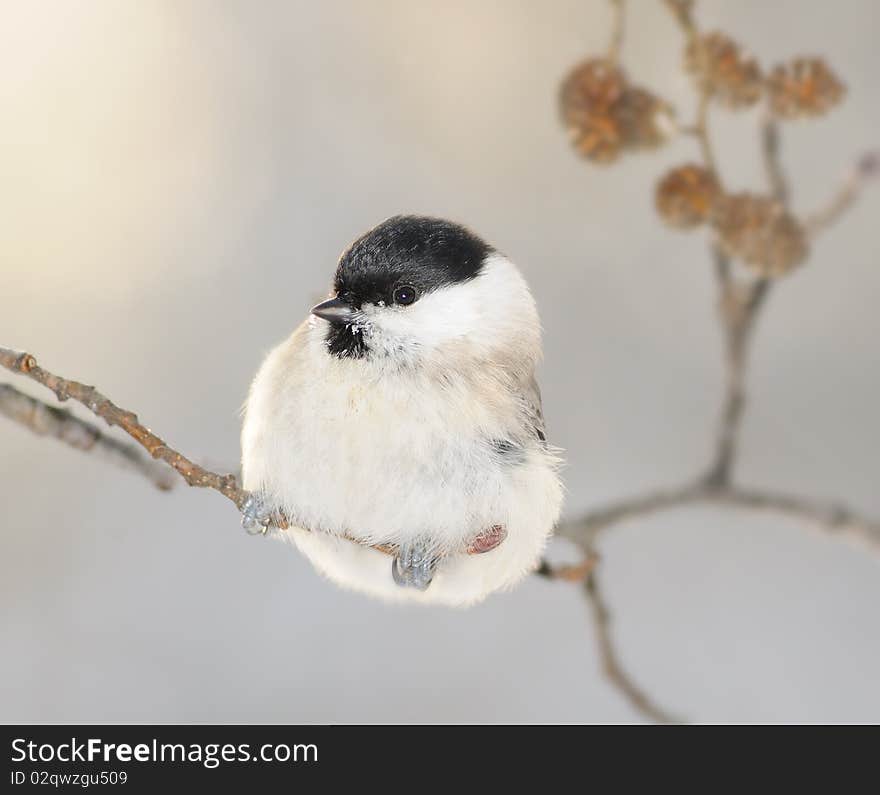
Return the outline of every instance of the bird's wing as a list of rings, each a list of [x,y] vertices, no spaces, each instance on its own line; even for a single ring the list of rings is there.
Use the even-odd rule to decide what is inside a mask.
[[[522,396],[526,414],[527,420],[533,428],[536,435],[541,442],[546,442],[545,424],[542,407],[542,402],[540,389],[534,374],[522,384]]]

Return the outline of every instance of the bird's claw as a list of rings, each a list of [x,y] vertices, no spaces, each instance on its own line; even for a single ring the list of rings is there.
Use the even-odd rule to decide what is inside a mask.
[[[242,514],[241,524],[249,535],[266,535],[270,527],[274,524],[275,512],[272,508],[268,506],[265,497],[258,493],[251,493],[240,510]]]
[[[431,583],[439,560],[427,542],[423,540],[412,541],[401,545],[396,556],[392,562],[392,573],[395,583],[402,587],[408,587],[423,591],[427,589]]]

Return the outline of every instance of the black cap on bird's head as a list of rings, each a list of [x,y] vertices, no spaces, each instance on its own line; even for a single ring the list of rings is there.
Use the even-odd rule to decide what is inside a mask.
[[[334,280],[334,297],[314,307],[311,313],[331,323],[327,338],[330,351],[338,356],[363,356],[367,349],[362,330],[352,322],[355,313],[366,304],[407,306],[414,303],[423,295],[439,288],[471,280],[479,274],[492,247],[464,227],[442,219],[418,216],[395,216],[376,226],[353,243],[341,256]]]

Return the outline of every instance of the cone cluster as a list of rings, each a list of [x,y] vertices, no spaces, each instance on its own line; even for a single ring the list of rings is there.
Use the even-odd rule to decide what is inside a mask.
[[[667,137],[669,111],[665,103],[648,91],[629,82],[623,70],[601,57],[584,61],[573,69],[562,82],[559,98],[560,114],[575,149],[582,156],[597,163],[612,163],[625,151],[656,147]]]

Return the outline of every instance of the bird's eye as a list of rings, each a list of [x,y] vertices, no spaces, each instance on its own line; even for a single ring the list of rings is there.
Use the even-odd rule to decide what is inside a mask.
[[[416,289],[408,284],[395,288],[392,295],[394,303],[405,306],[409,305],[415,302],[418,297],[418,293]]]

